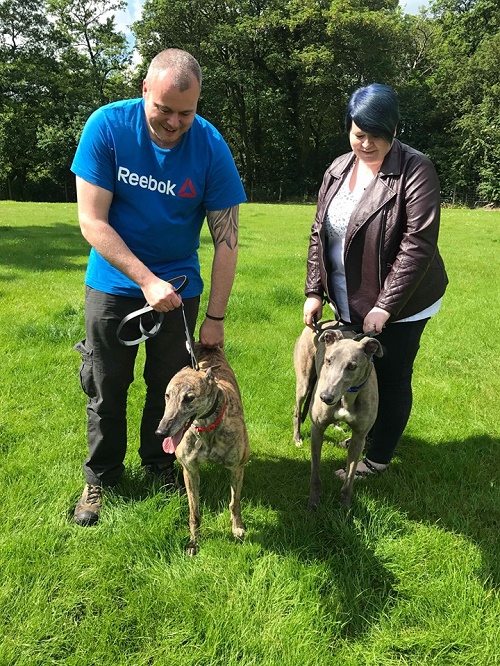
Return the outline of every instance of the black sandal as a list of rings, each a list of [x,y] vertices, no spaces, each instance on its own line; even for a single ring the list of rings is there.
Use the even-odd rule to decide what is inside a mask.
[[[368,469],[365,471],[360,471],[356,469],[355,474],[355,480],[365,479],[372,476],[379,476],[387,469],[388,465],[382,469],[377,469],[365,456],[362,461]],[[336,474],[340,478],[344,477],[347,473],[346,467],[339,469]],[[339,472],[343,472],[343,474],[339,476]]]
[[[378,476],[384,472],[387,468],[387,464],[383,469],[376,468],[366,457],[361,460],[365,465],[367,467],[367,471],[362,471],[356,470],[355,477],[360,478],[366,478],[372,476]]]

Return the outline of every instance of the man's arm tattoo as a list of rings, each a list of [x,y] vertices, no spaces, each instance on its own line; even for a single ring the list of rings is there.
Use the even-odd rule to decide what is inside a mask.
[[[207,211],[207,222],[215,245],[225,242],[231,250],[237,246],[238,240],[238,206],[232,207],[216,211]]]

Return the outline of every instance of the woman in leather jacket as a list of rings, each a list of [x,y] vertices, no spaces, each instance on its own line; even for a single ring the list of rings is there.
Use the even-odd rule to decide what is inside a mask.
[[[439,181],[434,167],[426,156],[395,139],[399,115],[398,99],[390,86],[375,83],[357,90],[351,96],[346,112],[346,128],[353,151],[336,159],[326,171],[319,194],[316,214],[310,238],[305,294],[304,323],[311,328],[321,318],[324,299],[330,303],[340,321],[359,325],[363,332],[377,334],[384,350],[383,358],[374,358],[379,390],[379,406],[377,420],[367,439],[366,457],[357,464],[356,478],[378,474],[387,468],[409,418],[412,405],[412,372],[422,333],[429,318],[439,310],[448,279],[437,245],[440,220]],[[335,474],[343,479],[346,470],[340,469]]]

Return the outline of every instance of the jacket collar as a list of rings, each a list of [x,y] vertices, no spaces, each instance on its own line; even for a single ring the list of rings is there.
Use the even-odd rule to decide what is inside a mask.
[[[393,145],[387,154],[382,164],[379,172],[381,176],[399,176],[401,173],[401,160],[403,148],[401,143],[398,139],[394,139]],[[330,167],[328,172],[335,178],[341,178],[352,166],[355,160],[355,156],[353,152],[340,156]]]
[[[394,138],[393,144],[389,152],[388,152],[380,169],[380,174],[384,176],[401,176],[401,168],[403,147],[400,141]]]

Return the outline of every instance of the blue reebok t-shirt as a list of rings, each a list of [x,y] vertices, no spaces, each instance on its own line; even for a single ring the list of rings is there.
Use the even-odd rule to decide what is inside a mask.
[[[148,132],[142,98],[116,102],[100,108],[92,114],[85,125],[71,169],[79,177],[113,193],[108,220],[132,252],[158,277],[168,280],[184,274],[189,278],[189,284],[182,293],[183,297],[199,296],[203,289],[197,250],[199,246],[200,232],[207,211],[219,210],[241,204],[247,199],[229,147],[215,127],[198,115],[178,145],[171,149],[162,149],[152,142]],[[86,285],[103,292],[140,298],[144,295],[138,285],[112,266],[92,248],[85,278]]]

